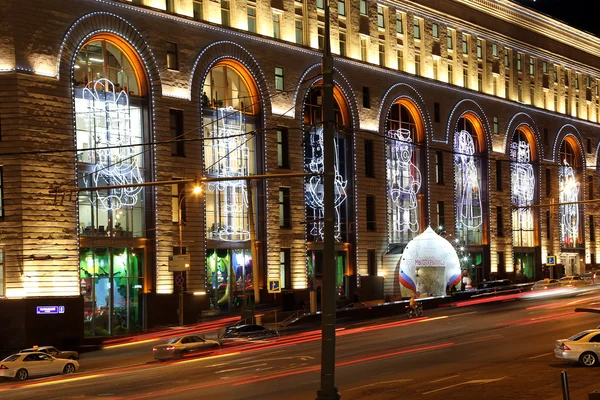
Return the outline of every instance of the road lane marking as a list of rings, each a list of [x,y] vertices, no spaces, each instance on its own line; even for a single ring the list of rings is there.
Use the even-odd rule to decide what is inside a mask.
[[[531,357],[528,358],[530,359],[534,359],[539,358],[553,354],[552,352],[548,352],[550,353],[546,353],[539,355]]]
[[[428,394],[437,392],[449,389],[460,386],[472,384],[484,384],[496,382],[504,379],[508,376],[504,376],[504,377],[493,379],[483,379],[467,381],[437,389],[431,391],[425,392],[422,393],[424,394]]]
[[[214,372],[216,373],[214,374],[221,374],[221,373],[237,371],[247,369],[256,367],[265,366],[268,364],[266,363],[262,363],[260,364],[256,364],[243,367],[227,369]]]
[[[462,345],[480,342],[490,340],[501,338],[504,336],[500,334],[494,334],[496,335],[492,335],[484,337],[476,338],[472,340],[464,342],[456,343],[456,345]]]
[[[450,379],[461,376],[458,374],[456,375],[454,375],[450,376],[435,380],[428,382],[431,383],[435,383]]]
[[[449,316],[449,318],[452,318],[460,316],[468,315],[477,313],[477,311],[471,311],[473,312],[469,312],[457,314]]]
[[[350,391],[358,390],[360,389],[375,386],[382,385],[386,384],[399,383],[412,381],[412,379],[401,379],[397,380],[387,381],[382,382],[378,382],[361,386],[349,389],[347,390]]]

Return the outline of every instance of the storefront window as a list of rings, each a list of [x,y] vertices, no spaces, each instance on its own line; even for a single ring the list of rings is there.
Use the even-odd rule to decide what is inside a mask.
[[[511,200],[513,206],[524,207],[530,206],[534,203],[534,199],[536,187],[536,181],[530,146],[527,136],[522,130],[518,129],[514,133],[510,148],[511,172]],[[534,235],[534,210],[531,208],[513,208],[512,213],[513,245],[516,247],[531,247],[535,246]]]
[[[112,186],[128,184],[140,184],[151,179],[149,174],[150,156],[142,144],[150,141],[146,120],[147,100],[141,96],[140,72],[135,69],[130,55],[125,54],[120,48],[106,40],[93,40],[82,47],[75,60],[74,85],[78,172],[78,185],[82,188]],[[145,217],[145,189],[141,186],[134,187],[81,191],[79,197],[79,231],[81,236],[144,237],[146,228]]]
[[[204,166],[207,176],[214,178],[226,178],[245,177],[259,173],[261,168],[258,164],[256,131],[260,128],[260,101],[254,81],[243,66],[232,60],[223,60],[209,71],[204,85],[202,99],[202,109],[204,120]],[[210,296],[212,309],[241,307],[245,301],[249,302],[254,293],[254,278],[252,257],[250,247],[250,199],[254,206],[254,221],[258,221],[259,195],[262,185],[260,181],[253,190],[251,200],[246,179],[210,182],[206,184],[205,199],[206,236],[209,244],[207,252],[207,290]],[[258,233],[258,226],[255,222],[254,228]]]
[[[210,249],[207,254],[207,270],[208,292],[210,296],[212,309],[218,309],[228,307],[239,307],[244,304],[244,299],[248,303],[250,298],[253,294],[253,269],[251,253],[249,249]]]
[[[567,140],[562,143],[560,154],[559,179],[559,203],[577,202],[581,200],[581,162],[578,156],[574,144]],[[559,207],[560,215],[561,243],[562,248],[575,248],[581,245],[580,204],[566,204]]]
[[[420,232],[420,210],[418,197],[422,191],[421,167],[423,154],[422,147],[418,145],[419,138],[416,122],[407,106],[399,102],[393,105],[388,116],[388,125],[386,145],[387,150],[386,165],[388,192],[388,230],[389,240],[391,244],[407,243]]]
[[[478,135],[472,122],[464,117],[459,120],[458,128],[454,135],[455,192],[456,206],[456,235],[459,240],[466,245],[478,245],[482,243],[483,233],[483,200],[484,188],[482,180],[482,160]]]
[[[335,229],[336,241],[348,241],[348,217],[347,197],[349,170],[351,168],[350,139],[345,133],[344,118],[340,109],[340,105],[336,98],[335,105],[335,117],[336,125],[334,170],[335,174],[334,183]],[[323,173],[323,135],[321,95],[321,88],[317,86],[312,88],[306,100],[304,108],[305,145],[305,171],[309,173]],[[305,178],[305,194],[307,206],[307,232],[309,241],[322,241],[324,224],[323,187],[323,176],[316,175]]]
[[[84,334],[88,336],[97,336],[137,332],[142,329],[142,300],[143,278],[143,249],[115,248],[81,248],[80,253],[80,268],[81,290],[84,297]]]

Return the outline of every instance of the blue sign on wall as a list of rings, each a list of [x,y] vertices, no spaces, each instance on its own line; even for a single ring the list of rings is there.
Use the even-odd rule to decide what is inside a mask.
[[[62,314],[66,311],[64,306],[37,306],[36,309],[36,313],[39,314]]]

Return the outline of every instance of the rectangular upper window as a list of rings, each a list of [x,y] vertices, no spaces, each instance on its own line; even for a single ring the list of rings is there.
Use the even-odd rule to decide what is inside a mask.
[[[193,18],[198,21],[203,19],[203,5],[202,0],[194,0],[193,5]]]
[[[532,76],[536,75],[535,74],[535,59],[532,57],[530,57],[529,60],[529,74]]]
[[[365,0],[360,0],[360,14],[363,15],[367,15],[367,1]]]
[[[279,187],[279,226],[282,228],[291,228],[290,198],[290,188],[284,187]]]
[[[368,177],[374,177],[374,169],[375,171],[374,162],[374,144],[373,140],[365,139],[365,148],[364,152],[365,160],[365,175]]]
[[[438,24],[434,23],[432,25],[432,34],[433,38],[439,38],[439,28]]]
[[[468,35],[463,33],[462,36],[462,50],[463,54],[468,55]]]
[[[401,13],[396,13],[396,30],[397,34],[403,34],[403,14]]]
[[[377,7],[378,27],[381,28],[385,28],[385,12],[384,7],[383,7],[379,5]]]
[[[254,7],[249,6],[248,8],[247,6],[247,15],[248,31],[254,33],[256,33],[256,8]]]
[[[483,57],[483,40],[481,39],[477,39],[477,57],[478,59],[482,59]]]
[[[167,42],[167,68],[171,70],[179,70],[178,59],[178,47],[177,43]]]
[[[338,0],[338,4],[337,2],[338,8],[338,15],[341,16],[346,16],[346,5],[345,1],[342,1]]]
[[[377,227],[376,220],[376,199],[374,195],[366,195],[366,207],[367,227],[367,231],[376,231]]]
[[[414,29],[414,39],[421,39],[421,21],[419,18],[415,17],[413,21]]]
[[[273,23],[273,38],[278,39],[280,39],[280,14],[278,13],[273,13],[272,17]]]
[[[519,72],[522,71],[522,57],[520,53],[517,53],[517,69]]]
[[[316,0],[316,4],[318,9],[324,9],[324,0]]]
[[[276,66],[275,69],[275,89],[278,91],[283,91],[284,89],[284,69],[285,68]]]
[[[291,255],[290,257],[291,249],[289,248],[280,248],[280,284],[282,289],[292,289],[291,282]]]
[[[496,43],[493,43],[492,46],[492,55],[495,57],[499,56],[498,55],[498,47]]]
[[[302,45],[303,43],[303,28],[304,24],[302,19],[296,19],[295,24],[295,32],[296,44],[298,44]]]
[[[454,31],[449,29],[447,32],[447,49],[449,50],[453,50],[454,46]]]
[[[169,109],[170,123],[171,154],[171,156],[185,157],[185,141],[183,129],[183,111],[181,110]]]
[[[289,168],[289,153],[288,136],[288,132],[287,128],[281,128],[281,127],[277,129],[277,140],[278,148],[277,146],[278,158],[278,168]]]

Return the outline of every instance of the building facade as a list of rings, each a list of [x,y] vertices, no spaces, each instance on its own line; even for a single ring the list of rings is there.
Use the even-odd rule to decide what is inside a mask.
[[[600,39],[513,3],[489,0],[391,1],[352,0],[331,2],[331,46],[335,56],[335,188],[336,266],[323,265],[322,147],[320,59],[325,38],[323,0],[136,0],[66,0],[59,2],[1,0],[3,18],[0,22],[0,160],[1,170],[0,303],[3,307],[81,301],[85,335],[103,335],[130,332],[177,320],[177,291],[185,291],[186,321],[194,321],[203,310],[236,308],[250,296],[261,302],[276,301],[266,290],[268,282],[276,279],[295,307],[309,301],[308,291],[319,290],[323,268],[335,268],[339,298],[351,298],[355,293],[399,297],[399,260],[406,243],[430,226],[447,237],[460,252],[464,275],[475,282],[496,277],[525,281],[566,274],[581,274],[596,267],[598,206],[598,146],[600,139]],[[169,256],[189,253],[191,266],[182,282],[169,269]],[[23,309],[39,321],[35,308]],[[203,188],[199,195],[192,190],[196,183]]]

